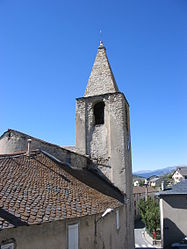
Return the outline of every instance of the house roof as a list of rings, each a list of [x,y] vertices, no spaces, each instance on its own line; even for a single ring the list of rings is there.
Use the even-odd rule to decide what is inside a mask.
[[[108,208],[116,208],[124,204],[118,200],[124,198],[123,194],[116,188],[104,181],[95,174],[87,170],[75,170],[63,164],[40,151],[35,151],[29,158],[26,154],[0,155],[0,229],[23,225],[38,224],[46,222],[86,216],[104,212]]]
[[[176,170],[182,175],[185,176],[187,176],[187,167],[181,167]],[[176,171],[175,170],[175,172],[176,172]]]
[[[187,179],[183,180],[180,182],[174,185],[169,189],[167,189],[164,191],[159,192],[158,194],[159,196],[168,195],[187,195],[187,180],[185,180]]]
[[[160,180],[160,178],[159,177],[156,177],[152,178],[148,181],[151,182],[155,182]]]
[[[133,189],[133,194],[140,194],[145,193],[146,189],[146,187],[144,186],[134,186]],[[155,189],[149,186],[147,187],[148,193],[158,192],[155,190]]]
[[[156,175],[153,175],[149,177],[148,176],[147,180],[150,181],[160,178]]]

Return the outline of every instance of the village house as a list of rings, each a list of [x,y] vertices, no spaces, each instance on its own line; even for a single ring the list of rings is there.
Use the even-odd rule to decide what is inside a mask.
[[[152,176],[147,179],[148,181],[149,186],[154,187],[159,187],[161,183],[162,180],[161,177],[156,176]]]
[[[110,66],[104,45],[100,42],[95,61],[88,82],[84,96],[76,99],[76,143],[74,147],[63,147],[49,143],[21,132],[10,129],[0,137],[0,175],[0,244],[2,249],[29,249],[34,248],[59,249],[114,248],[125,249],[134,248],[132,177],[130,129],[129,120],[129,105],[123,93],[119,91]]]
[[[171,244],[174,242],[180,241],[182,239],[187,235],[187,228],[186,224],[187,210],[187,180],[185,179],[175,185],[174,185],[169,189],[163,189],[163,191],[159,192],[158,195],[160,199],[160,208],[161,230],[161,234],[162,244],[163,248],[170,248]]]
[[[134,177],[133,178],[133,186],[139,186],[144,185],[145,181],[146,178],[136,176]]]
[[[187,167],[178,167],[174,173],[173,172],[172,179],[173,179],[175,184],[181,181],[182,180],[187,179]]]

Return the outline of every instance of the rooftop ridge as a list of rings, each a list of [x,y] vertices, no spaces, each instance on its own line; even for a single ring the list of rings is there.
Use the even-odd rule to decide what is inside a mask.
[[[72,153],[79,155],[83,157],[87,158],[89,157],[85,155],[75,151],[68,149],[63,146],[58,145],[50,142],[48,142],[39,138],[37,138],[25,133],[12,129],[9,129],[3,133],[0,137],[0,140],[6,133],[10,132],[15,133],[25,136],[27,136],[29,138],[39,141],[45,144],[47,144],[51,146],[53,146],[60,149],[71,152]]]

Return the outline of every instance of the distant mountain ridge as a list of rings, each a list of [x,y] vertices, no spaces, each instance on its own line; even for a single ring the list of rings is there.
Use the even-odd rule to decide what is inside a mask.
[[[140,176],[146,178],[147,178],[154,175],[159,176],[160,176],[171,173],[172,172],[175,170],[176,170],[177,167],[180,167],[180,166],[171,166],[173,167],[168,167],[160,169],[154,170],[150,171],[152,170],[139,171],[133,172],[133,175]],[[182,166],[181,167],[185,167],[186,166]]]

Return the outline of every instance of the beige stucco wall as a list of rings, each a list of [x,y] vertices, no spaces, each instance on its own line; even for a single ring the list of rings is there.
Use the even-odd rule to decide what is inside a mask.
[[[95,236],[95,218],[98,220],[101,216],[101,214],[97,215],[89,216],[78,219],[74,219],[63,221],[59,221],[37,225],[24,226],[22,227],[7,229],[0,231],[0,243],[5,240],[12,238],[14,238],[16,242],[16,249],[68,249],[67,240],[67,232],[68,224],[72,224],[79,223],[79,249],[105,249],[103,248],[110,249],[129,249],[126,243],[127,239],[126,230],[127,232],[126,221],[125,223],[126,217],[125,206],[119,208],[120,222],[120,228],[118,231],[116,228],[116,214],[115,210],[107,215],[102,219],[97,222],[97,236]]]
[[[187,217],[187,195],[167,195],[169,196],[165,196],[161,197],[161,203],[160,207],[161,213],[161,231],[162,241],[164,248],[168,248],[171,243],[179,241],[185,236],[187,236],[187,227],[186,223]]]

